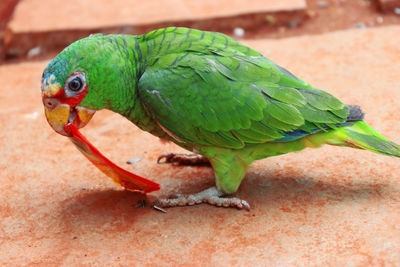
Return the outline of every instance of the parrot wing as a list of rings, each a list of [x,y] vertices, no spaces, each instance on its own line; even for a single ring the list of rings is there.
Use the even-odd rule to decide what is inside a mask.
[[[229,51],[212,51],[208,50],[204,52],[190,51],[162,55],[146,68],[139,81],[138,88],[138,97],[148,113],[157,123],[171,135],[178,139],[193,143],[231,148],[241,148],[249,144],[294,140],[315,132],[333,128],[345,122],[349,114],[349,108],[335,97],[321,90],[314,88],[263,56],[248,56]]]

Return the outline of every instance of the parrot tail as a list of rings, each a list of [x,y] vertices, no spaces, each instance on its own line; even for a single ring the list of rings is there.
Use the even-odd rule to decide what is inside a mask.
[[[326,143],[333,145],[345,146],[362,149],[369,150],[373,152],[387,155],[391,156],[400,157],[400,145],[397,144],[387,139],[378,133],[371,127],[363,121],[357,121],[351,125],[337,128],[337,129],[323,133],[320,135],[318,134],[310,136],[309,141],[315,144],[320,144],[322,140]]]
[[[345,127],[343,129],[347,136],[347,139],[344,141],[350,146],[354,146],[358,148],[369,150],[374,152],[391,156],[400,157],[400,145],[397,144],[387,139],[378,133],[371,127],[363,121],[358,121],[351,126]]]

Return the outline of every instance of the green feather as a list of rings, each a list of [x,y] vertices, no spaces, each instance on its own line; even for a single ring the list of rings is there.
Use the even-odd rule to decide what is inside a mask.
[[[324,110],[320,110],[312,107],[310,106],[306,106],[304,107],[298,107],[299,110],[306,120],[311,122],[322,123],[341,123],[344,121],[343,119],[338,117],[332,113]]]
[[[309,90],[302,90],[300,91],[306,99],[307,102],[312,106],[317,109],[324,110],[329,110],[333,109],[336,110],[343,109],[345,106],[341,101],[326,92],[323,91],[315,88],[313,88]]]
[[[281,121],[282,122],[293,125],[298,126],[304,124],[304,119],[302,115],[294,106],[274,100],[268,97],[266,97],[267,101],[267,104],[265,108],[265,112],[266,112],[276,119]]]

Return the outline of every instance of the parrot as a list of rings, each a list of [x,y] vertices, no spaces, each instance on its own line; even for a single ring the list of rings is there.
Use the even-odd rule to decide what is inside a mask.
[[[161,155],[158,160],[164,159],[170,163],[195,164],[209,163],[213,169],[215,177],[215,186],[197,193],[174,195],[168,198],[160,198],[152,204],[158,207],[184,206],[205,203],[221,207],[234,207],[240,209],[250,209],[249,202],[234,196],[253,161],[310,148],[318,148],[325,144],[366,150],[390,156],[400,157],[400,146],[384,137],[363,121],[365,114],[359,105],[347,105],[331,94],[316,88],[253,49],[222,33],[179,27],[169,27],[152,31],[142,35],[104,34],[94,34],[70,44],[52,60],[44,70],[41,81],[41,94],[47,121],[56,132],[65,136],[71,135],[64,128],[68,123],[80,128],[86,126],[97,110],[107,109],[120,114],[141,129],[163,140],[170,141],[193,153],[188,155],[169,153]]]

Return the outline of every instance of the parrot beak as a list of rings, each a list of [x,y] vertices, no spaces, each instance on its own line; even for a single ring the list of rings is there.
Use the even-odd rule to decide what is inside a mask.
[[[96,110],[94,110],[79,106],[73,108],[68,104],[62,104],[58,99],[49,97],[44,97],[43,102],[45,111],[45,115],[50,126],[58,133],[65,136],[71,136],[65,130],[65,126],[68,122],[74,124],[77,128],[81,128],[85,126],[89,122],[93,116]]]

